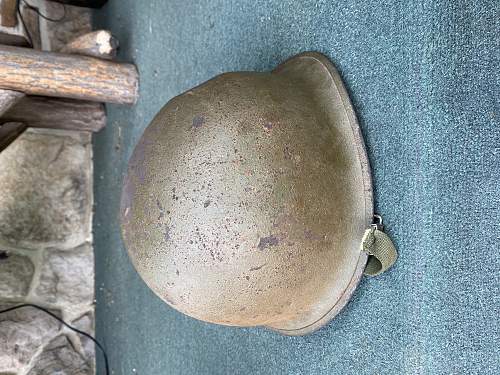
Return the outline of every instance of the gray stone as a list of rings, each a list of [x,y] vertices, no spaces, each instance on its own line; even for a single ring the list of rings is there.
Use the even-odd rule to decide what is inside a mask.
[[[44,349],[41,354],[37,357],[33,366],[27,374],[28,375],[89,375],[93,373],[92,367],[89,363],[89,359],[84,357],[74,349],[67,337],[62,334],[50,342]]]
[[[20,299],[27,296],[34,272],[34,265],[28,257],[15,254],[1,253],[6,255],[0,256],[0,298],[16,299]]]
[[[72,326],[78,329],[95,337],[94,319],[94,315],[93,311],[89,311],[88,313],[73,321]],[[95,345],[93,341],[83,335],[79,335],[80,343],[81,341],[82,348],[85,354],[86,358],[88,358],[89,365],[93,368],[95,368]]]
[[[0,373],[5,372],[16,372],[21,370],[26,367],[39,348],[58,334],[61,326],[59,322],[43,312],[30,307],[23,308],[0,315]],[[10,306],[4,305],[0,305],[0,309],[8,308]]]
[[[92,246],[87,243],[71,251],[46,250],[43,257],[39,282],[35,292],[38,297],[49,303],[76,305],[88,305],[92,304],[94,297],[94,267]]]
[[[34,129],[30,129],[0,154],[0,300],[24,300],[29,291],[31,283],[35,282],[34,291],[28,297],[50,306],[54,304],[64,312],[64,316],[73,325],[85,332],[94,333],[93,299],[94,265],[91,245],[84,245],[91,242],[92,186],[92,154],[90,133]],[[0,316],[0,375],[27,375],[64,374],[95,375],[95,349],[92,340],[63,329],[58,321],[38,310],[27,307]],[[62,22],[40,22],[42,46],[47,50],[59,50],[69,41],[80,35],[91,31],[91,11],[86,8],[67,6],[65,12],[61,4],[49,2],[40,2],[42,13],[56,19],[66,13]],[[1,257],[3,249],[10,250],[9,258]],[[17,251],[18,248],[33,250],[33,255],[26,256],[27,251]]]
[[[51,246],[66,248],[77,246],[90,238],[90,220],[92,200],[91,161],[91,148],[88,135],[71,132],[52,132],[28,131],[19,138],[0,154],[0,206],[0,247],[10,247],[37,248]]]

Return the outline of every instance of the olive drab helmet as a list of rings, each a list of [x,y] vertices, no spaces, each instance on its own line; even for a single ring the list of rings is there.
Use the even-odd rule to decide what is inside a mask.
[[[130,257],[137,271],[149,287],[175,310],[204,321],[231,326],[266,326],[287,335],[302,335],[313,331],[330,321],[349,300],[363,273],[370,254],[376,255],[373,246],[379,226],[372,227],[373,207],[370,168],[354,112],[340,76],[326,57],[317,53],[304,53],[287,60],[270,73],[240,72],[222,74],[168,102],[145,131],[131,157],[122,195],[121,208],[122,234]],[[375,268],[384,268],[395,259],[376,260]]]

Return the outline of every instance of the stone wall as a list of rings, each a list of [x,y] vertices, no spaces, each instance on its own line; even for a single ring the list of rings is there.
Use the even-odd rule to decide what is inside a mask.
[[[28,130],[0,154],[0,310],[24,302],[34,303],[49,309],[72,325],[90,334],[94,333],[94,266],[91,227],[93,197],[92,192],[92,160],[91,137],[90,133],[47,130]],[[43,312],[29,307],[0,315],[0,375],[23,375],[68,374],[89,375],[95,373],[95,348],[91,341],[74,333]],[[40,19],[42,45],[44,49],[56,50],[75,36],[90,30],[90,13],[82,8],[67,7],[64,23],[50,23]],[[47,5],[39,1],[43,13],[56,18],[61,9],[60,4]]]
[[[67,321],[89,333],[93,333],[94,289],[94,266],[91,239],[92,175],[90,135],[85,133],[29,130],[0,154],[0,281],[0,306],[4,308],[23,302],[31,302],[48,308]],[[79,374],[91,374],[94,368],[94,349],[92,345],[42,312],[28,308],[0,315],[0,374],[73,374],[75,365]],[[56,368],[65,368],[64,372],[57,372]]]

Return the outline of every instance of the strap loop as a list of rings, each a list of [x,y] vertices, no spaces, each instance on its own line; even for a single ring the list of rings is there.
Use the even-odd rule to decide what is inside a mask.
[[[369,276],[376,276],[384,272],[394,264],[398,256],[397,251],[389,236],[380,230],[375,226],[373,226],[366,230],[361,243],[362,252],[363,251],[370,255],[364,273]]]

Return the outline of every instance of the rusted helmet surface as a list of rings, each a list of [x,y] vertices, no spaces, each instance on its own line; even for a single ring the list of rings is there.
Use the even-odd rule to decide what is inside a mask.
[[[289,335],[307,334],[331,320],[347,302],[359,281],[368,257],[360,248],[362,237],[372,218],[372,193],[369,166],[355,115],[339,75],[327,58],[317,53],[305,53],[289,59],[269,73],[241,72],[223,74],[173,99],[164,106],[145,131],[131,157],[122,195],[121,208],[122,234],[130,257],[137,271],[150,288],[174,309],[203,321],[232,326],[265,326]]]

